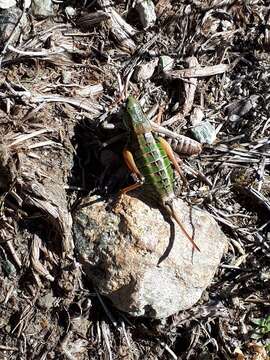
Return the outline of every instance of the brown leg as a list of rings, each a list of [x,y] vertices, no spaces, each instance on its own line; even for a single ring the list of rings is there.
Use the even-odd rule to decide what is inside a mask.
[[[122,195],[123,195],[130,191],[134,190],[139,187],[143,185],[143,181],[139,180],[135,174],[136,179],[136,183],[133,184],[126,187],[122,189],[121,189],[117,195],[117,197],[114,202],[113,208],[114,212],[118,213],[121,211],[121,207],[120,207],[122,200]]]
[[[142,176],[139,170],[136,165],[132,154],[128,149],[124,149],[123,152],[123,157],[126,164],[131,173],[137,174],[136,175],[139,179],[143,177]]]
[[[136,180],[136,183],[128,186],[120,191],[120,195],[124,194],[130,191],[134,190],[143,185],[144,181],[144,179],[136,165],[132,154],[129,150],[125,149],[123,151],[123,157],[126,164],[128,168],[134,176]]]
[[[138,179],[136,183],[128,186],[120,190],[120,195],[125,194],[128,192],[136,189],[143,185],[143,181],[141,181]]]
[[[172,149],[169,143],[163,138],[159,138],[159,141],[161,146],[166,153],[168,157],[174,166],[177,172],[178,172],[182,179],[185,184],[186,185],[187,185],[187,181],[176,159]]]

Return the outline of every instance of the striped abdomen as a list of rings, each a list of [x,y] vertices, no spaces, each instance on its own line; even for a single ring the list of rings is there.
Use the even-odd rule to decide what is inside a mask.
[[[183,135],[178,135],[178,137],[174,139],[166,137],[167,142],[171,145],[172,149],[177,153],[181,155],[185,154],[190,155],[197,155],[201,153],[202,149],[202,145],[198,142],[190,138]]]
[[[173,189],[173,170],[169,159],[158,141],[154,137],[150,131],[136,136],[136,141],[137,142],[133,153],[135,162],[139,170],[144,177],[145,180],[144,185],[146,195],[153,197],[162,202],[163,199],[171,196],[174,194]]]

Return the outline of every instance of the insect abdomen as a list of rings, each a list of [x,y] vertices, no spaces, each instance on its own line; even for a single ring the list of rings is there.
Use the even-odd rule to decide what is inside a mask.
[[[138,135],[138,147],[140,148],[135,151],[135,157],[134,155],[135,162],[139,170],[144,177],[145,181],[143,186],[148,189],[154,196],[160,200],[165,197],[171,195],[173,192],[173,171],[169,160],[165,152],[159,143],[155,139],[151,133]]]
[[[179,154],[196,155],[200,154],[202,150],[202,145],[198,142],[188,137],[181,135],[180,134],[179,138],[174,139],[168,138],[166,136],[166,139],[171,146],[174,151]]]

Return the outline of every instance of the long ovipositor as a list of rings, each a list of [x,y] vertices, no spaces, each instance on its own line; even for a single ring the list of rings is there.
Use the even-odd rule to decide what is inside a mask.
[[[172,160],[179,173],[182,173],[176,161],[169,145],[164,139],[155,137],[152,132],[151,124],[145,114],[144,114],[138,101],[129,95],[127,100],[128,126],[131,127],[131,139],[128,145],[130,150],[126,150],[124,157],[130,170],[136,174],[141,182],[145,190],[144,192],[148,197],[155,198],[169,214],[173,218],[174,218],[187,238],[190,240],[194,248],[199,249],[195,242],[189,235],[184,227],[181,223],[174,205],[175,194],[174,193],[174,177],[171,162]]]

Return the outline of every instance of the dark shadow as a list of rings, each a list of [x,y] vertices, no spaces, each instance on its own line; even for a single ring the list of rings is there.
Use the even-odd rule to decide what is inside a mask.
[[[42,242],[47,244],[49,250],[54,252],[60,255],[62,250],[61,245],[61,239],[62,235],[57,227],[49,217],[41,211],[37,210],[37,208],[31,206],[27,207],[25,206],[24,211],[25,209],[30,216],[26,217],[19,222],[19,226],[21,230],[26,231],[25,236],[27,236],[30,242],[32,242],[34,236],[38,236]]]
[[[192,232],[191,236],[194,241],[196,242],[195,239],[195,227],[193,223],[193,218],[192,213],[193,209],[191,205],[190,204],[188,205],[189,209],[189,221],[192,228]],[[192,251],[192,258],[191,260],[193,264],[194,255],[194,252],[198,250],[196,248],[195,250],[193,246]]]
[[[109,198],[111,195],[116,194],[127,181],[128,173],[122,161],[122,151],[126,142],[126,138],[118,135],[125,134],[119,124],[119,118],[118,114],[109,115],[105,121],[98,119],[94,122],[84,119],[75,125],[74,132],[74,136],[72,140],[73,147],[77,150],[74,156],[73,167],[68,181],[71,188],[81,188],[80,192],[78,193],[78,197],[84,197],[90,194],[98,194],[105,198]]]
[[[168,257],[173,247],[175,239],[175,225],[170,217],[165,212],[161,210],[162,216],[163,214],[164,219],[170,226],[170,235],[167,247],[164,252],[162,256],[159,259],[157,265],[158,266]]]
[[[88,201],[90,202],[86,202],[82,205],[80,205],[76,208],[78,209],[81,209],[85,207],[91,206],[95,204],[103,201],[104,200],[100,197],[101,198],[98,198],[94,200]]]

